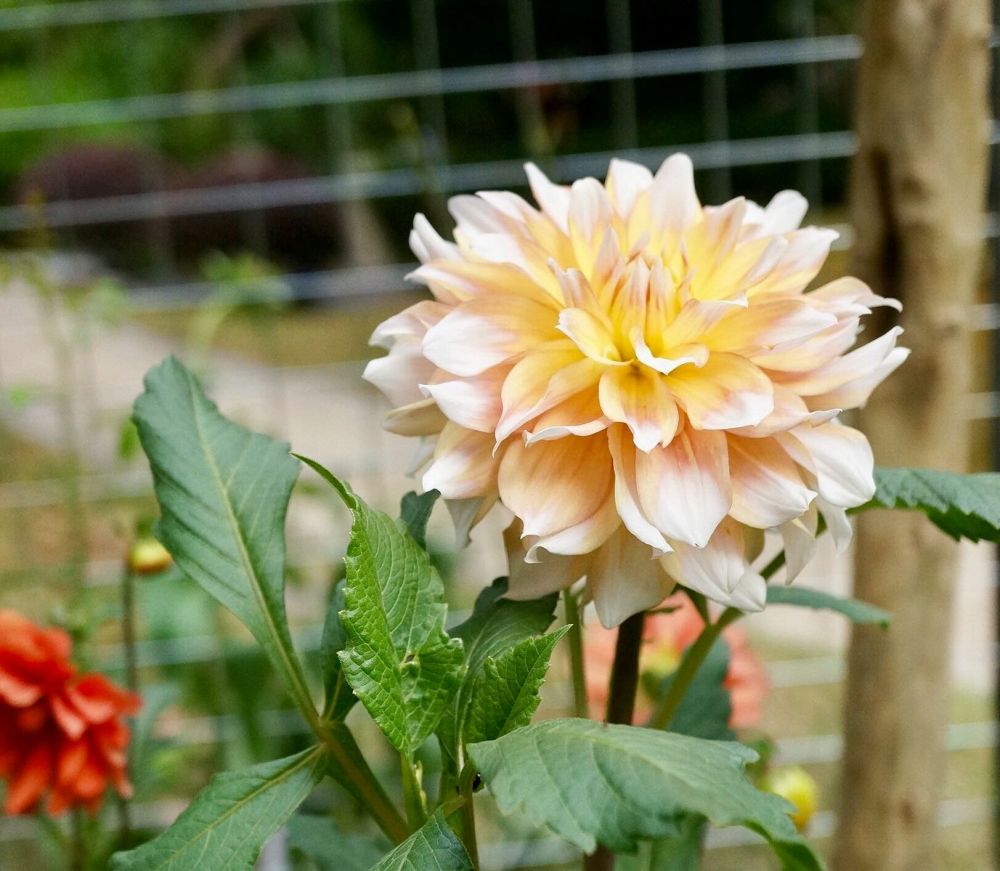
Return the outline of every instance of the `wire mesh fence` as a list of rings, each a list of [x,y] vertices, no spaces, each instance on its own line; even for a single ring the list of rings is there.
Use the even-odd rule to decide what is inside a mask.
[[[12,592],[40,582],[112,591],[120,578],[124,519],[150,508],[148,474],[121,446],[122,425],[145,368],[175,347],[198,348],[224,409],[326,460],[384,506],[407,488],[400,445],[379,430],[380,405],[359,380],[365,333],[407,290],[410,255],[402,244],[411,215],[419,210],[446,227],[445,198],[452,193],[497,188],[524,190],[523,159],[535,159],[557,180],[603,174],[613,154],[654,166],[674,149],[692,155],[706,201],[720,201],[736,190],[763,201],[782,186],[802,189],[812,203],[809,218],[843,230],[834,261],[842,272],[851,241],[844,200],[848,162],[855,146],[850,127],[852,74],[862,48],[853,32],[854,0],[732,4],[711,0],[674,6],[612,0],[587,6],[512,0],[487,6],[435,0],[83,0],[0,7],[0,50],[12,70],[0,109],[0,132],[8,146],[0,164],[0,235],[10,248],[40,246],[58,298],[49,301],[21,276],[8,282],[0,301],[0,382],[6,397],[0,421],[8,459],[0,470],[0,583]],[[981,780],[962,778],[970,754],[989,754],[996,743],[988,691],[995,655],[988,627],[959,653],[975,662],[960,674],[969,686],[947,737],[960,783],[941,810],[944,826],[984,828],[990,812]],[[838,686],[844,669],[839,651],[783,637],[764,642],[775,694]],[[335,526],[322,507],[291,518],[293,570],[307,587],[336,561]],[[149,673],[217,660],[225,644],[215,633],[142,641],[139,662]],[[226,251],[231,265],[249,253],[266,265],[267,292],[230,309],[215,296],[220,283],[210,266],[214,251]],[[840,756],[835,721],[816,732],[778,735],[778,759],[829,768]],[[242,728],[233,718],[201,713],[170,723],[171,741],[224,743]],[[979,550],[968,559],[965,603],[988,623],[994,575],[992,554]],[[985,375],[967,407],[981,434],[976,462],[988,466],[988,434],[999,411],[995,388]],[[116,315],[72,305],[77,289],[111,276],[122,291]],[[982,302],[968,316],[987,344],[1000,320],[985,281]],[[286,737],[299,727],[287,711],[267,709],[260,722],[269,737]],[[296,637],[303,651],[315,647],[318,638],[306,594]],[[34,837],[24,825],[0,820],[0,842]],[[113,668],[122,650],[114,638],[95,650]],[[240,319],[263,300],[274,309],[262,320]],[[545,847],[536,865],[564,859]],[[822,836],[835,826],[829,813],[817,824]],[[716,846],[739,846],[724,832]]]

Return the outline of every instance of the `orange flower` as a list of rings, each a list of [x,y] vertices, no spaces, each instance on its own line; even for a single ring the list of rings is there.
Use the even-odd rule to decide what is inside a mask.
[[[129,732],[121,717],[135,713],[141,704],[139,697],[123,690],[98,673],[80,674],[69,660],[72,642],[63,630],[40,628],[12,610],[0,610],[0,776],[8,781],[4,810],[8,815],[34,811],[47,791],[46,811],[54,815],[69,807],[84,806],[95,812],[109,783],[125,798],[132,794],[126,767]]]
[[[441,491],[464,534],[499,500],[517,519],[509,540],[511,597],[530,598],[567,587],[583,576],[602,623],[609,627],[660,601],[680,583],[718,602],[752,612],[764,608],[767,584],[755,568],[767,529],[781,533],[788,558],[786,580],[791,580],[813,553],[820,514],[841,547],[851,538],[845,510],[866,502],[874,492],[872,452],[863,434],[838,422],[839,412],[863,405],[877,385],[906,358],[897,327],[853,351],[862,318],[875,306],[900,306],[850,277],[807,292],[837,234],[829,229],[801,226],[806,200],[794,191],[781,191],[765,208],[739,197],[717,207],[702,206],[695,191],[691,160],[680,154],[669,157],[655,174],[637,164],[613,159],[604,183],[585,177],[569,187],[553,184],[533,165],[527,169],[537,208],[509,191],[453,197],[454,242],[440,237],[421,214],[415,220],[410,245],[423,264],[412,274],[434,295],[379,325],[371,339],[390,353],[368,365],[365,376],[384,392],[394,407],[385,421],[389,431],[424,439],[422,486]]]
[[[677,595],[664,602],[664,606],[677,608],[672,613],[648,615],[644,626],[643,645],[640,655],[640,673],[661,679],[676,670],[684,650],[698,638],[704,626],[703,620],[686,596]],[[739,627],[731,626],[724,630],[723,635],[730,649],[729,666],[723,685],[729,692],[731,700],[730,726],[735,729],[751,728],[759,722],[763,700],[769,686],[763,665],[750,646],[745,633]],[[585,635],[585,657],[587,692],[592,716],[598,720],[604,717],[617,633],[597,625],[587,625]],[[652,714],[654,700],[647,692],[645,682],[641,681],[636,701],[635,722],[641,722]]]

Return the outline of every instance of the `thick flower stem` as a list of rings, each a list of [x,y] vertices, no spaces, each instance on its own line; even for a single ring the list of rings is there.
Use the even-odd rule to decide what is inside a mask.
[[[734,608],[727,608],[716,622],[707,624],[698,638],[687,650],[675,674],[667,692],[660,701],[649,723],[649,728],[666,729],[673,719],[686,693],[705,659],[724,628],[742,616],[742,612]]]
[[[470,768],[462,774],[460,787],[462,798],[462,802],[460,810],[461,818],[461,828],[460,837],[465,847],[472,865],[476,871],[480,868],[476,827],[474,800],[474,789],[476,782],[476,775],[474,769]]]
[[[586,684],[583,648],[583,630],[579,605],[577,596],[568,588],[563,593],[566,623],[571,627],[568,634],[574,702],[574,715],[581,718],[588,718],[589,712]]]
[[[416,769],[412,760],[401,754],[401,769],[404,800],[408,825],[414,831],[422,826],[426,820],[426,813],[422,796],[422,789]]]
[[[632,724],[635,701],[639,677],[639,659],[646,613],[641,612],[628,618],[619,628],[611,676],[606,716],[606,722],[616,724]],[[613,871],[615,864],[615,856],[609,849],[599,845],[593,854],[584,857],[583,866],[584,871]]]

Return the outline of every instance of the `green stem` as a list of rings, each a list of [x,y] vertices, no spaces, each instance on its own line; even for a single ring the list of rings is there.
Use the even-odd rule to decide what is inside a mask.
[[[639,659],[646,613],[640,612],[626,619],[619,628],[610,682],[606,719],[607,723],[632,724],[634,708],[639,676]],[[614,871],[616,859],[614,852],[600,843],[592,854],[583,857],[583,871]]]
[[[579,603],[577,597],[570,589],[566,589],[563,594],[566,623],[571,627],[568,634],[574,701],[574,714],[580,718],[588,718],[589,714],[583,647],[583,629],[580,614]]]
[[[335,777],[356,797],[383,832],[395,843],[401,843],[410,835],[411,829],[398,811],[365,761],[348,728],[342,723],[322,725],[316,733],[326,747],[331,759],[331,770],[336,772]]]
[[[707,624],[698,638],[687,650],[675,674],[667,692],[660,701],[648,725],[655,729],[666,729],[673,719],[685,695],[701,666],[723,629],[743,615],[737,608],[727,608],[716,622]]]
[[[407,820],[410,829],[414,831],[420,828],[426,821],[426,810],[419,777],[412,761],[403,754],[400,754],[403,791]]]
[[[461,782],[461,789],[463,801],[460,809],[461,817],[461,839],[466,849],[473,867],[477,871],[480,866],[479,861],[475,814],[473,785],[475,781],[475,771],[471,769],[463,775]]]

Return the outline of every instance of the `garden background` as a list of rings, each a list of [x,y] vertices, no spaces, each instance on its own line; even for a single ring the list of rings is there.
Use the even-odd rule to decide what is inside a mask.
[[[420,294],[403,280],[413,261],[405,243],[413,212],[422,211],[440,228],[451,226],[444,203],[451,193],[493,188],[525,189],[521,163],[532,158],[559,180],[604,173],[613,154],[656,165],[674,149],[691,153],[705,202],[719,202],[738,192],[763,202],[785,186],[802,190],[812,204],[807,221],[835,226],[843,234],[823,276],[847,272],[854,240],[846,203],[859,42],[857,4],[848,0],[701,1],[688,3],[407,0],[92,0],[46,3],[0,2],[0,241],[7,252],[0,290],[0,602],[42,620],[55,616],[77,633],[92,664],[124,677],[120,584],[128,546],[154,514],[149,475],[127,418],[145,370],[177,351],[199,368],[224,412],[283,439],[352,481],[363,497],[388,510],[413,483],[405,477],[411,446],[380,429],[383,404],[360,377],[371,327]],[[190,582],[171,573],[137,584],[139,680],[147,701],[134,824],[165,826],[215,771],[291,752],[305,740],[274,676],[237,627]],[[945,798],[938,811],[944,868],[988,869],[993,786],[996,564],[992,546],[963,546],[953,577],[957,603]],[[846,629],[837,619],[775,610],[749,624],[772,681],[762,726],[777,739],[777,760],[802,765],[820,782],[824,797],[810,834],[823,845],[835,829]],[[302,650],[318,643],[323,592],[346,543],[346,520],[322,491],[304,477],[290,517],[290,611]],[[974,433],[970,468],[989,470],[998,410],[990,352],[1000,320],[994,296],[997,221],[990,213],[979,301],[967,313],[980,365],[964,410]],[[443,511],[432,528],[455,612],[468,607],[481,580],[504,572],[493,525],[457,556]],[[562,843],[520,821],[494,818],[482,833],[484,868],[557,868],[569,857]],[[44,867],[45,844],[32,820],[0,819],[0,867]],[[712,869],[771,867],[749,834],[722,831],[709,842]],[[803,583],[839,592],[850,588],[851,561],[829,549],[807,571]],[[283,836],[266,851],[262,868],[303,867]],[[557,679],[547,686],[543,711],[564,712],[571,691]],[[13,254],[24,249],[42,254],[30,267]]]

